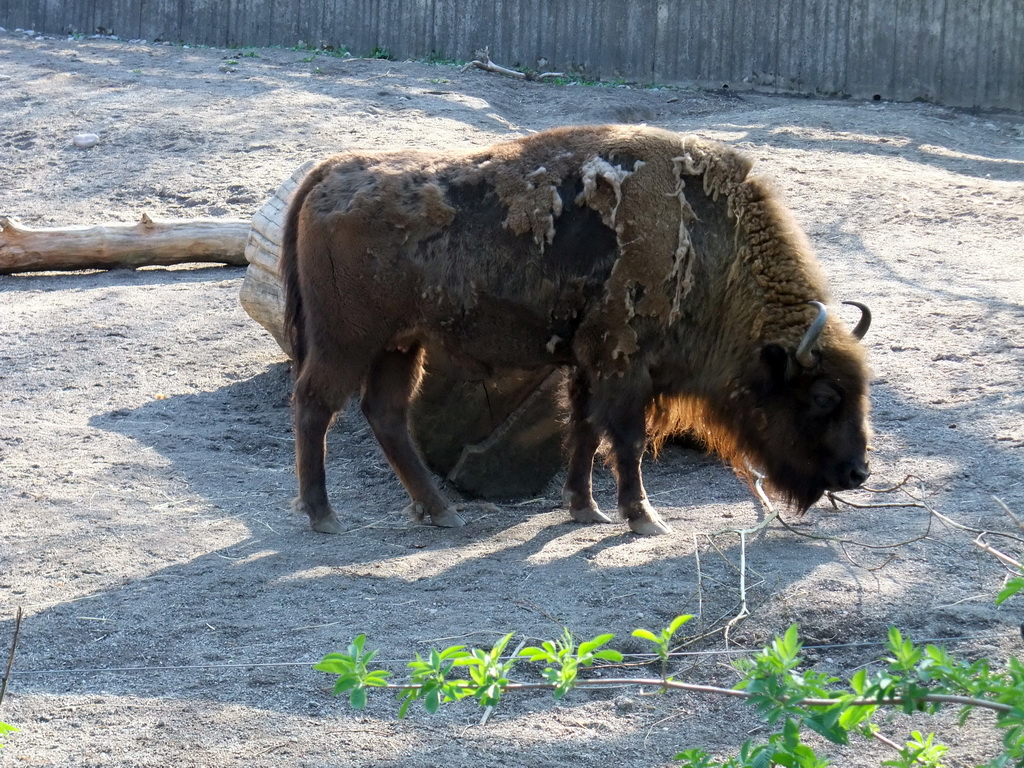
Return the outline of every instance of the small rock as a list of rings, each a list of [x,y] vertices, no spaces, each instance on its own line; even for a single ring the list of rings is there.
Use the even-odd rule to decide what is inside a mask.
[[[626,696],[620,696],[615,698],[614,703],[615,709],[618,714],[623,715],[635,712],[637,708],[637,704],[635,700]]]
[[[99,141],[99,135],[92,133],[82,133],[74,136],[73,141],[75,146],[83,149],[87,149],[96,146]]]

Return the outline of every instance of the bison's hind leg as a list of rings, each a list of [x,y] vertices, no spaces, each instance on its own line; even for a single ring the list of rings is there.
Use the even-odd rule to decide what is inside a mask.
[[[324,533],[340,533],[342,529],[340,522],[328,501],[325,472],[326,434],[334,414],[344,406],[348,393],[336,393],[336,386],[326,387],[317,383],[317,377],[307,365],[297,377],[294,393],[294,408],[296,455],[296,469],[299,487],[299,495],[293,502],[293,510],[309,515],[312,530]]]
[[[421,378],[423,352],[418,346],[407,351],[393,350],[382,353],[375,361],[365,382],[361,404],[362,410],[384,452],[385,456],[413,500],[404,510],[409,517],[418,522],[428,518],[432,524],[445,527],[458,527],[464,524],[463,519],[437,488],[413,443],[408,428],[409,405]]]
[[[594,458],[600,442],[600,437],[590,417],[590,385],[584,373],[578,369],[569,382],[570,418],[570,427],[567,444],[568,454],[568,468],[562,494],[562,500],[572,520],[581,523],[612,523],[611,519],[601,511],[593,497],[592,488],[592,478]]]

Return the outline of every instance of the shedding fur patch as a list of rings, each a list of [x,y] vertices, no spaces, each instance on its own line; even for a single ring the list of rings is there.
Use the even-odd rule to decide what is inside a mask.
[[[669,317],[670,324],[676,322],[682,314],[682,302],[693,289],[693,266],[697,255],[689,234],[690,228],[697,220],[696,215],[685,197],[685,182],[683,178],[683,171],[687,158],[677,157],[672,160],[676,186],[673,196],[679,200],[678,243],[673,259],[673,266],[668,278],[669,284],[675,286],[673,299]]]
[[[644,165],[643,161],[637,161],[632,171],[624,169],[619,165],[613,165],[603,157],[595,156],[582,165],[580,170],[583,189],[574,202],[578,205],[586,205],[600,214],[604,225],[616,231],[616,221],[618,210],[622,200],[622,185],[625,180]],[[607,182],[607,186],[601,185],[599,181]]]
[[[555,219],[561,215],[563,208],[563,202],[557,189],[562,179],[551,172],[543,165],[526,175],[524,186],[511,195],[502,195],[503,202],[507,205],[508,213],[501,225],[518,235],[530,233],[543,254],[545,245],[552,244],[555,234]]]

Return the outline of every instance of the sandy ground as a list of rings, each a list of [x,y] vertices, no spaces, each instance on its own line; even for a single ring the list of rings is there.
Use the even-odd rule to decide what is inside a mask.
[[[393,697],[376,695],[365,712],[353,713],[309,665],[364,631],[394,673],[416,652],[458,643],[487,645],[509,630],[533,638],[615,632],[617,648],[633,653],[645,650],[629,633],[692,612],[701,655],[679,658],[680,676],[731,685],[721,629],[739,609],[739,539],[726,530],[755,524],[763,513],[742,484],[716,460],[675,448],[647,466],[647,487],[676,533],[640,540],[617,526],[577,527],[557,508],[557,481],[543,498],[509,501],[457,531],[409,526],[398,514],[406,499],[357,411],[340,420],[330,437],[329,491],[349,530],[338,537],[315,535],[287,509],[294,491],[287,360],[237,304],[242,268],[209,267],[0,277],[0,648],[9,648],[17,605],[26,611],[14,670],[0,718],[21,728],[0,752],[3,766],[668,766],[677,750],[701,744],[721,754],[765,733],[738,703],[709,696],[644,697],[632,688],[575,694],[557,705],[540,692],[509,697],[485,726],[470,702],[398,721]],[[774,178],[815,244],[838,298],[870,302],[877,318],[867,339],[874,371],[874,486],[881,487],[913,474],[935,508],[967,526],[1021,533],[991,495],[1024,514],[1024,117],[972,113],[930,105],[823,101],[689,90],[542,84],[423,63],[341,59],[288,50],[196,50],[103,40],[53,41],[0,32],[0,213],[34,225],[68,225],[162,217],[249,217],[298,164],[348,147],[478,145],[564,123],[645,122],[736,143]],[[748,617],[732,634],[734,644],[748,649],[799,621],[816,667],[843,675],[882,652],[877,643],[893,623],[919,639],[944,639],[958,654],[1003,660],[1020,651],[1020,604],[992,605],[1006,572],[963,531],[950,530],[920,508],[833,508],[821,503],[789,530],[775,523],[746,546]],[[981,763],[995,742],[981,714],[963,729],[945,728],[952,766]],[[863,743],[848,749],[822,747],[841,766],[878,765],[885,748]],[[898,718],[884,728],[896,740],[929,723]],[[597,474],[598,500],[609,506],[614,485],[604,469]],[[98,147],[79,151],[70,139],[83,130],[100,135]],[[1014,558],[1023,554],[1020,540],[987,538]],[[861,502],[904,501],[906,496],[860,494]]]

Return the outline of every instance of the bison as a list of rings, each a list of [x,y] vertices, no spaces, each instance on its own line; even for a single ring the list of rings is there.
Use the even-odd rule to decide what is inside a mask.
[[[464,523],[454,507],[438,490],[409,435],[407,416],[423,371],[425,342],[439,344],[455,359],[480,371],[560,365],[569,368],[568,468],[562,497],[573,521],[610,522],[593,498],[591,476],[596,451],[606,437],[617,485],[618,512],[638,535],[670,531],[648,500],[641,478],[641,459],[647,447],[681,431],[695,433],[739,470],[749,465],[763,472],[769,490],[803,512],[828,490],[857,488],[868,477],[868,368],[860,341],[871,320],[866,306],[852,333],[826,308],[829,292],[803,232],[763,179],[748,174],[752,162],[729,146],[645,126],[595,126],[552,129],[475,151],[432,153],[409,150],[341,153],[322,162],[300,183],[287,214],[280,267],[286,299],[285,319],[295,365],[294,414],[299,495],[293,505],[308,515],[314,531],[338,532],[341,525],[327,498],[324,467],[326,432],[333,417],[354,393],[391,466],[413,500],[405,511],[413,518],[448,527]]]

